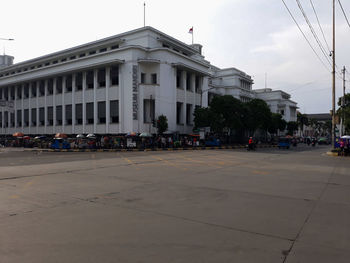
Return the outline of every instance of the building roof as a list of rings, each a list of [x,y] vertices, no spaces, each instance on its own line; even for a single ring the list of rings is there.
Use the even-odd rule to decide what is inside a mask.
[[[323,121],[332,120],[332,117],[330,113],[320,113],[316,114],[306,114],[307,118],[312,119],[318,120],[319,121]]]

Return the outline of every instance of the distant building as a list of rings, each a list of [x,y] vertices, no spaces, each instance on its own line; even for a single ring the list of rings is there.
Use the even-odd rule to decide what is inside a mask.
[[[252,91],[255,93],[256,98],[258,98],[264,100],[268,104],[270,108],[272,113],[278,113],[282,115],[284,120],[288,122],[292,121],[295,122],[297,121],[297,103],[291,100],[290,98],[291,98],[290,94],[280,90],[264,89],[257,89]]]
[[[14,57],[12,56],[4,55],[0,55],[0,69],[13,65],[13,63]]]

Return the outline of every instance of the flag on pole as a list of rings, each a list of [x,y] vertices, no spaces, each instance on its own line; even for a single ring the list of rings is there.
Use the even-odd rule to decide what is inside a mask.
[[[193,27],[190,28],[188,33],[193,34]]]

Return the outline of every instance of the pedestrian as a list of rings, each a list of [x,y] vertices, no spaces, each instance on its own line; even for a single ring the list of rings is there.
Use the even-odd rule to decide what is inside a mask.
[[[344,155],[344,151],[345,143],[343,139],[340,139],[340,144],[339,142],[340,146],[340,153],[342,157]]]

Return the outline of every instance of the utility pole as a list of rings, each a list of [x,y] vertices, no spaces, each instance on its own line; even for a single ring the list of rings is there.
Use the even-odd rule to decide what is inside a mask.
[[[342,104],[342,108],[344,108],[345,104],[345,76],[346,70],[345,65],[342,71],[343,75],[343,93]],[[343,126],[344,124],[344,114],[342,114],[341,119],[341,136],[344,135],[345,130]]]
[[[335,147],[335,71],[336,73],[335,68],[335,33],[335,0],[333,0],[333,46],[332,57],[333,61],[332,80],[332,142],[333,150]]]

